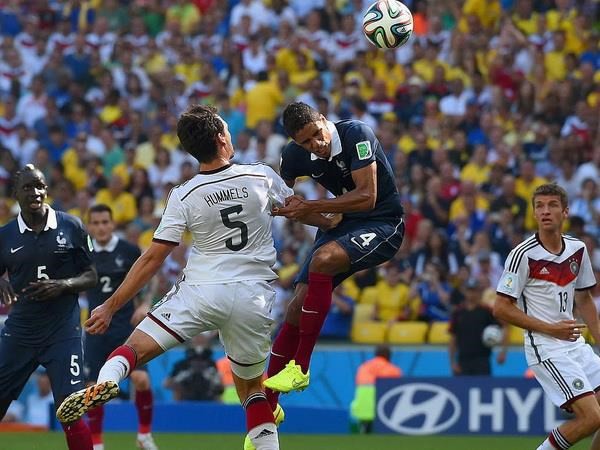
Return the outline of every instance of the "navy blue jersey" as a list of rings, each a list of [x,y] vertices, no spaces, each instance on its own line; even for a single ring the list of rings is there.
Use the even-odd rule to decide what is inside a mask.
[[[102,303],[111,296],[124,279],[133,264],[141,254],[140,249],[136,246],[126,241],[114,236],[104,249],[100,247],[94,241],[94,250],[92,253],[92,258],[95,264],[98,276],[98,284],[92,289],[87,291],[87,296],[89,304],[89,310],[91,311]],[[107,332],[128,336],[131,332],[133,328],[130,322],[132,316],[134,312],[134,307],[133,302],[127,302],[113,317],[110,326]]]
[[[91,242],[80,220],[74,216],[49,208],[46,226],[38,235],[28,227],[20,216],[0,229],[0,274],[8,273],[9,280],[17,297],[17,301],[11,308],[2,334],[18,338],[23,345],[32,345],[49,344],[57,341],[81,336],[80,313],[78,302],[78,293],[68,294],[45,301],[37,301],[29,298],[20,291],[32,282],[45,279],[64,279],[77,276],[93,265],[91,257]]]
[[[353,120],[342,120],[334,123],[339,138],[332,132],[331,153],[332,157],[328,160],[318,158],[294,142],[289,143],[283,148],[280,173],[284,180],[294,180],[299,177],[309,176],[333,194],[339,196],[356,188],[351,172],[367,166],[375,162],[377,166],[377,198],[375,206],[371,211],[344,213],[344,218],[352,219],[379,218],[400,218],[403,214],[403,209],[400,202],[400,197],[396,187],[394,173],[380,145],[371,128],[361,121]]]

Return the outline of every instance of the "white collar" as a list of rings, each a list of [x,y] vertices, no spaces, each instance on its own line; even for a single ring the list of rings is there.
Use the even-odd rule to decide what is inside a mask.
[[[342,151],[341,139],[337,130],[334,123],[330,121],[327,121],[327,126],[331,134],[331,144],[330,142],[331,150],[331,154],[327,161],[332,161],[333,157],[341,153]],[[311,160],[314,161],[318,159],[325,159],[319,157],[313,153],[311,153]]]
[[[113,252],[115,249],[118,243],[119,239],[116,235],[113,234],[111,238],[105,246],[103,246],[95,239],[92,240],[93,245],[95,253],[96,252],[104,251],[109,252]]]
[[[57,229],[57,220],[56,211],[48,205],[48,213],[46,223],[43,231],[47,231],[50,229]],[[18,224],[20,233],[22,234],[26,231],[33,231],[25,222],[23,218],[21,212],[18,213],[17,220]]]

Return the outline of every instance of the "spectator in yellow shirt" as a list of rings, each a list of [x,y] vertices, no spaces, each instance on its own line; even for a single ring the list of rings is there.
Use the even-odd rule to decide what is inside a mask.
[[[487,162],[487,149],[484,143],[476,145],[472,156],[467,164],[463,168],[461,172],[461,179],[465,181],[471,181],[479,186],[488,181],[490,173],[490,166]]]
[[[553,50],[546,53],[544,57],[544,63],[546,70],[548,79],[555,81],[561,81],[567,76],[565,59],[566,53],[565,45],[566,41],[566,37],[565,32],[561,30],[558,30],[553,33],[553,40],[554,46]]]
[[[130,193],[126,191],[124,182],[120,176],[116,174],[112,174],[107,188],[99,190],[96,196],[96,203],[100,203],[108,205],[113,210],[113,218],[118,227],[123,227],[137,217],[137,209],[135,197]]]
[[[402,278],[401,271],[397,264],[390,263],[386,265],[383,279],[376,284],[377,298],[375,305],[375,318],[381,321],[392,322],[402,320],[408,320],[416,318],[419,308],[420,301],[418,297],[409,300],[410,287]]]
[[[176,20],[181,24],[181,32],[186,35],[192,34],[200,20],[200,12],[194,3],[184,0],[177,0],[166,10],[166,17],[167,21]]]
[[[284,100],[284,96],[278,86],[268,80],[268,74],[265,72],[259,72],[256,84],[246,93],[246,103],[247,107],[246,112],[246,126],[250,129],[254,129],[258,123],[262,120],[274,121]]]
[[[532,198],[534,191],[541,185],[547,183],[547,179],[536,176],[534,162],[530,160],[526,160],[521,163],[520,174],[517,178],[515,184],[515,190],[516,194],[523,198]],[[537,225],[533,213],[533,206],[531,202],[527,202],[527,210],[525,218],[525,230],[535,230]]]
[[[454,221],[459,217],[464,216],[468,216],[472,211],[481,211],[486,212],[490,205],[483,195],[481,195],[473,181],[465,180],[461,184],[459,197],[452,201],[450,208],[449,220]]]

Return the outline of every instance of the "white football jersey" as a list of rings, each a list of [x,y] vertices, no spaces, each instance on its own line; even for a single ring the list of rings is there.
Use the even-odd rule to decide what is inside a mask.
[[[528,315],[549,323],[573,319],[574,297],[575,291],[592,288],[596,283],[589,256],[584,243],[578,239],[566,235],[562,235],[563,249],[558,256],[546,250],[541,243],[536,234],[513,249],[505,262],[505,268],[497,288],[497,293],[517,300],[518,307]],[[541,333],[525,330],[525,353],[529,365],[541,362],[555,354],[562,353],[585,343],[583,336],[574,342],[565,341]]]
[[[244,165],[233,164],[214,171],[200,173],[188,181],[171,189],[162,219],[154,234],[154,239],[180,244],[185,229],[191,231],[192,245],[190,256],[184,270],[185,281],[189,284],[209,284],[253,280],[272,280],[278,278],[272,267],[277,260],[271,229],[272,217],[270,213],[272,206],[282,204],[293,192],[270,167],[262,164]]]

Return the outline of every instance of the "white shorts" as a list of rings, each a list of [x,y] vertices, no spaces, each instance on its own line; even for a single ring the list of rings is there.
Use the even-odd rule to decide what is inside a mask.
[[[572,403],[579,398],[586,395],[593,395],[600,386],[600,359],[589,345],[585,344],[574,349],[564,354],[551,357],[540,363],[531,366],[532,371],[546,394],[556,406],[569,410]]]
[[[262,375],[270,349],[272,325],[271,310],[276,293],[266,281],[248,281],[209,285],[190,285],[181,280],[156,304],[137,328],[152,337],[165,351],[192,338],[200,333],[211,330],[218,330],[226,353],[231,361],[232,371],[242,379],[251,379]]]

